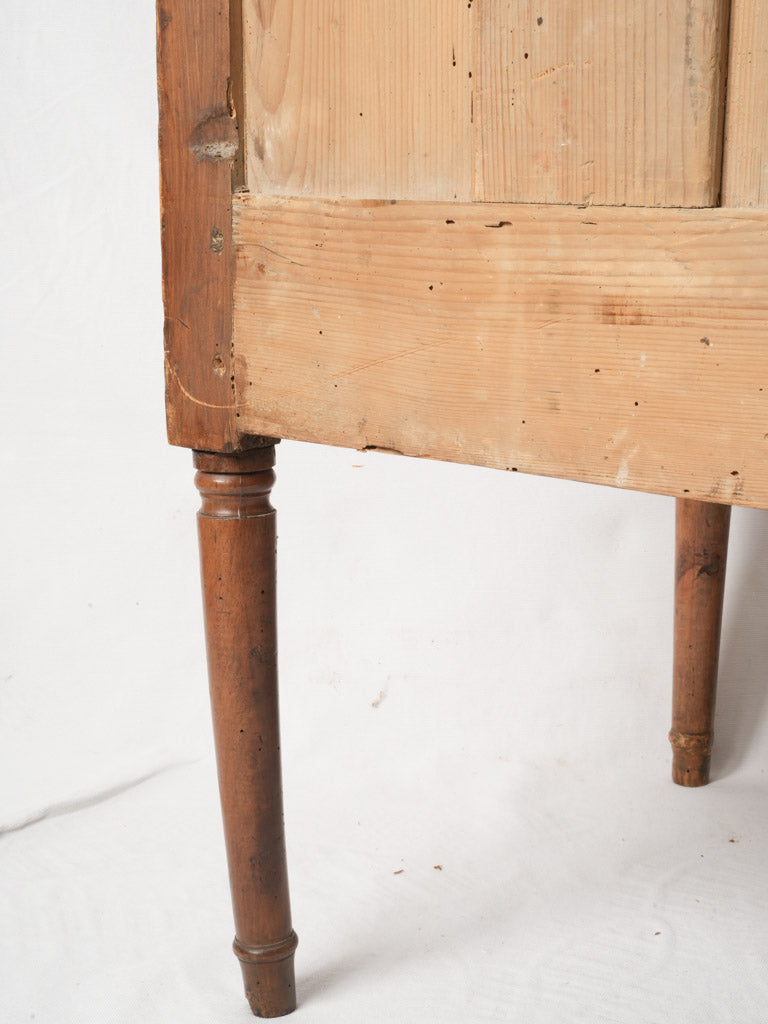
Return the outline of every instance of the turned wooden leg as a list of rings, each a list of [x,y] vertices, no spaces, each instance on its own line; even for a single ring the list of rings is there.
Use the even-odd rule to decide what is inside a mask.
[[[676,572],[673,681],[673,718],[670,739],[673,749],[672,781],[684,786],[700,786],[708,783],[711,752],[721,625],[731,506],[678,498],[676,514]]]
[[[283,819],[276,661],[275,516],[269,497],[274,480],[274,445],[235,456],[195,453],[196,481],[203,501],[198,517],[209,675],[220,791],[236,931],[234,950],[241,963],[248,1001],[256,1016],[271,1017],[289,1013],[296,1007],[293,956],[298,941],[291,925]]]

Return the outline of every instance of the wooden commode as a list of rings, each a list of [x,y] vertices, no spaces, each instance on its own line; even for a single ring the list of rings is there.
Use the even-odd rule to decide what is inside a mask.
[[[768,507],[768,0],[418,0],[158,0],[158,39],[167,401],[169,441],[193,449],[202,504],[199,519],[210,682],[236,932],[248,998],[255,1014],[276,1017],[295,1008],[294,951],[283,833],[276,679],[275,520],[270,501],[276,439],[288,438],[553,476],[669,495],[677,499],[673,776],[682,785],[703,785],[708,778],[730,506]]]

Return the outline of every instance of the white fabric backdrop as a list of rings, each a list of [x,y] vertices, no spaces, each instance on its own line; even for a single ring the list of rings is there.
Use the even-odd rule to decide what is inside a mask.
[[[687,793],[668,782],[673,504],[672,500],[488,471],[283,443],[278,450],[282,680],[286,799],[301,1021],[517,1021],[526,1023],[764,1022],[768,1000],[766,639],[768,515],[734,512],[713,785]],[[126,4],[6,0],[0,42],[0,83],[4,109],[0,187],[4,233],[0,287],[3,587],[0,681],[0,1021],[48,1024],[237,1022],[249,1020],[234,958],[208,717],[198,587],[191,459],[164,441],[153,8],[149,0]]]

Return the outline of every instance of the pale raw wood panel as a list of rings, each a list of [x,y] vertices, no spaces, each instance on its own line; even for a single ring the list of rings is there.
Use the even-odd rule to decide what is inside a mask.
[[[475,198],[482,200],[679,207],[716,205],[719,188],[728,3],[724,0],[591,0],[565,3],[560,0],[499,0],[477,4],[479,25],[474,37],[476,92],[474,110],[478,132]]]
[[[245,110],[248,186],[264,194],[339,197],[686,206],[714,206],[719,193],[727,0],[535,0],[462,0],[456,3],[434,0],[245,0]]]
[[[693,211],[559,207],[483,204],[342,203],[239,197],[235,201],[235,369],[238,423],[241,431],[349,446],[387,448],[410,455],[459,461],[737,504],[768,506],[768,214],[725,210]]]
[[[723,202],[729,206],[768,207],[768,0],[733,0],[731,15],[731,42],[729,54],[728,95],[723,178]]]
[[[470,21],[466,3],[447,4],[440,0],[302,0],[244,0],[248,186],[253,190],[272,194],[429,199],[469,198],[472,178],[469,66]]]

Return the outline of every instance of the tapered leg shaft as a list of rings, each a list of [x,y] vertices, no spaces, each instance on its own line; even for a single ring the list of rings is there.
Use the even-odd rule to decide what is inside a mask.
[[[234,949],[241,962],[247,997],[255,1015],[269,1017],[290,1013],[296,1006],[293,961],[297,940],[291,924],[284,835],[278,710],[275,578],[275,514],[269,499],[274,477],[274,445],[232,457],[195,452],[196,480],[203,501],[198,519],[210,687],[223,818],[236,930]]]
[[[673,717],[670,739],[673,749],[673,781],[684,786],[700,786],[708,783],[712,739],[722,612],[731,506],[678,498],[676,514],[676,570],[673,687]]]

